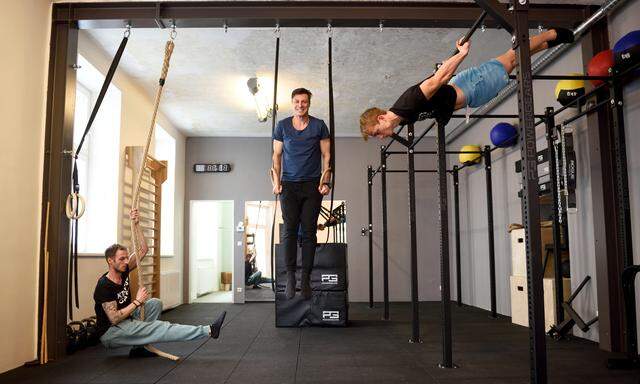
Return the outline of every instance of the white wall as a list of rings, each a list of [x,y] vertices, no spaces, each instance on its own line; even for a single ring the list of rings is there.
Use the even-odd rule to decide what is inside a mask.
[[[120,175],[124,172],[124,151],[127,146],[144,146],[147,137],[153,105],[153,99],[146,93],[129,77],[119,69],[113,79],[113,83],[122,91],[122,98],[119,165]],[[170,257],[162,257],[161,262],[161,269],[163,273],[178,271],[182,279],[183,232],[182,230],[184,218],[184,178],[185,136],[160,112],[156,122],[176,140],[176,153],[175,178],[176,192],[174,198],[174,215],[175,219],[174,230],[174,255]],[[79,273],[80,309],[74,310],[74,318],[83,318],[94,314],[93,301],[93,291],[97,280],[107,269],[103,255],[80,256],[79,267]],[[83,30],[79,34],[78,52],[97,68],[101,73],[105,74],[111,62],[114,52],[104,52],[97,43],[90,38]],[[172,297],[161,297],[165,302],[182,303],[180,292],[175,291],[164,292]],[[122,207],[123,191],[123,183],[121,175],[118,190],[119,201],[118,206]],[[129,217],[120,210],[118,220],[118,224]],[[122,241],[121,225],[119,226],[117,236],[112,242]],[[126,60],[126,49],[122,59]],[[111,244],[104,244],[105,248]]]
[[[0,172],[3,177],[0,187],[0,234],[0,247],[3,251],[3,267],[0,271],[0,302],[3,308],[3,314],[0,318],[0,338],[3,342],[0,351],[0,372],[16,367],[36,357],[38,290],[38,271],[43,161],[45,108],[50,17],[50,3],[45,0],[25,0],[2,3],[8,16],[3,25],[12,36],[0,40],[0,49],[5,53],[0,61],[0,77],[4,91],[0,93],[0,113],[3,117],[0,156]]]

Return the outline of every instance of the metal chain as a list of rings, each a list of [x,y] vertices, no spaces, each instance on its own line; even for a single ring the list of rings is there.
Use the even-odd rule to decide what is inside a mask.
[[[557,144],[559,144],[559,139],[553,139],[553,145],[556,146],[554,149],[556,179],[556,184],[555,188],[558,190],[557,197],[558,210],[557,212],[559,223],[563,223],[563,218],[562,211],[563,213],[562,200],[562,195],[560,175],[560,166],[558,148]]]

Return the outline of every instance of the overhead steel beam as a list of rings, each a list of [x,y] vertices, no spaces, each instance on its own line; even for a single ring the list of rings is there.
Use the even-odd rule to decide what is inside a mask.
[[[53,5],[53,22],[76,21],[80,29],[107,28],[119,28],[129,24],[135,28],[158,28],[158,24],[167,26],[173,23],[180,28],[220,28],[226,25],[230,28],[251,27],[273,27],[277,22],[282,27],[326,27],[328,21],[335,27],[368,27],[377,28],[382,21],[383,27],[398,28],[454,27],[467,28],[477,20],[483,10],[473,3],[429,2],[364,2],[348,1],[344,2],[326,1],[292,2],[279,1],[267,2],[248,1],[244,2],[204,2],[141,2],[58,4]],[[583,6],[563,5],[541,5],[532,7],[530,14],[530,27],[536,27],[541,23],[569,27],[581,21]],[[503,26],[495,18],[487,17],[483,24],[489,28]],[[495,14],[500,15],[508,12],[505,4],[498,4]]]
[[[499,23],[501,27],[511,34],[513,34],[513,15],[508,12],[505,8],[505,4],[501,4],[496,0],[475,0],[476,4],[477,4],[495,20]]]

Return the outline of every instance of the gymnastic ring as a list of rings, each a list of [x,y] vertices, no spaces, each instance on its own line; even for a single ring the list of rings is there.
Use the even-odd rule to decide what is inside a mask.
[[[85,209],[85,201],[83,197],[79,194],[75,193],[72,193],[67,196],[65,209],[67,218],[70,219],[78,219],[84,215]]]

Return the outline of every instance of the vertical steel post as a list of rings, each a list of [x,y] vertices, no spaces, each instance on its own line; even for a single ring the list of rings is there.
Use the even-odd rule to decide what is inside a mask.
[[[41,225],[40,250],[40,278],[42,283],[46,277],[49,283],[47,306],[47,347],[49,359],[58,360],[66,355],[65,346],[67,339],[65,329],[68,319],[68,285],[70,277],[69,272],[69,250],[70,221],[64,213],[66,199],[71,191],[72,157],[73,149],[74,115],[76,92],[76,68],[78,48],[78,28],[75,22],[65,22],[53,23],[51,30],[51,48],[49,58],[49,79],[46,110],[46,128],[44,142],[43,184],[41,221],[45,223],[47,206],[50,202],[50,215],[48,244],[44,244],[45,225]],[[49,261],[48,276],[44,277],[44,256],[47,249],[51,251],[51,257]],[[44,291],[40,291],[40,309],[44,304]]]
[[[373,252],[372,229],[372,182],[373,184],[372,175],[373,172],[371,164],[367,168],[368,197],[368,233],[369,255],[369,308],[373,308]]]
[[[490,286],[491,318],[497,318],[496,299],[496,284],[495,261],[494,227],[493,216],[493,203],[492,184],[491,161],[491,150],[490,146],[485,146],[483,153],[484,158],[486,179],[487,211],[488,234],[489,260]]]
[[[381,187],[382,209],[382,231],[383,265],[383,293],[384,309],[383,320],[389,320],[389,295],[388,272],[388,243],[387,220],[387,202],[386,179],[386,148],[383,144],[381,148],[380,168],[381,172]]]
[[[561,222],[563,218],[563,211],[559,189],[559,175],[558,173],[559,169],[556,160],[555,135],[555,128],[554,107],[547,107],[545,110],[545,120],[546,134],[549,162],[549,170],[553,203],[552,205],[553,213],[552,217],[553,223],[553,242],[554,264],[555,288],[555,311],[558,325],[564,320],[564,311],[562,306],[563,298],[563,282],[561,266],[561,256],[562,252],[561,247]]]
[[[610,88],[611,95],[612,119],[613,124],[612,128],[614,149],[615,169],[615,176],[616,208],[618,221],[617,240],[617,244],[622,255],[623,269],[633,266],[633,253],[628,178],[627,167],[626,144],[624,121],[623,100],[623,91],[621,81],[615,80]],[[626,350],[629,357],[637,361],[637,336],[636,313],[626,313],[625,331],[626,341]]]
[[[454,368],[452,354],[452,331],[451,314],[450,291],[449,243],[448,210],[447,183],[446,160],[446,146],[445,125],[437,122],[437,135],[436,139],[437,151],[438,186],[439,206],[440,242],[441,284],[441,301],[442,323],[442,361],[439,365],[444,368]]]
[[[409,189],[408,193],[409,201],[410,249],[411,273],[411,290],[412,312],[412,335],[409,341],[412,343],[417,343],[421,342],[420,336],[419,311],[418,273],[417,256],[416,212],[415,191],[415,175],[414,150],[407,146],[408,170],[408,185]],[[412,123],[408,125],[407,138],[409,145],[413,144],[414,138],[414,126]]]
[[[454,164],[453,169],[454,198],[455,235],[456,257],[456,277],[457,299],[457,304],[459,307],[462,306],[462,299],[461,276],[461,264],[460,237],[460,225],[459,202],[459,173],[458,166]]]
[[[611,105],[613,109],[613,132],[616,168],[616,190],[618,209],[618,218],[620,230],[618,233],[618,240],[623,256],[623,268],[633,265],[633,255],[629,193],[627,166],[626,143],[624,122],[623,93],[622,85],[619,81],[615,81],[610,89],[612,98]]]
[[[544,321],[544,310],[542,280],[542,266],[540,254],[541,241],[538,187],[537,156],[534,117],[534,109],[528,23],[528,0],[513,1],[514,8],[515,32],[512,40],[517,58],[517,72],[520,137],[521,152],[523,196],[522,201],[522,218],[525,229],[527,272],[529,327],[530,355],[530,383],[547,384],[547,360]]]

